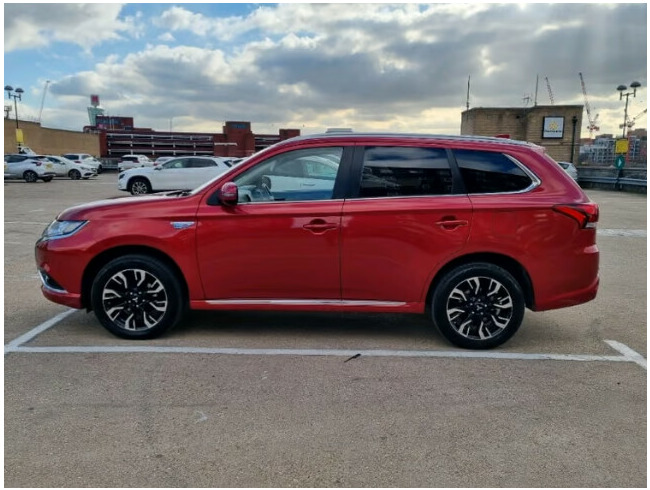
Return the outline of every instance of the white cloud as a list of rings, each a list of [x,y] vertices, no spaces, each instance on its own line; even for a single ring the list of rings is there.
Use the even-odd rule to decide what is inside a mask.
[[[76,44],[87,50],[98,44],[109,40],[122,39],[124,35],[136,36],[140,31],[137,16],[121,20],[117,17],[123,7],[119,4],[5,4],[5,25],[4,50],[8,52],[46,46],[55,41]]]
[[[173,116],[175,129],[219,131],[224,120],[251,120],[257,132],[267,128],[292,127],[321,130],[331,125],[363,129],[458,133],[465,104],[467,77],[472,76],[471,106],[523,106],[522,97],[534,92],[536,75],[540,75],[539,102],[547,103],[543,78],[549,76],[557,104],[583,104],[577,72],[584,72],[592,100],[607,121],[622,109],[615,86],[638,78],[645,87],[647,67],[645,5],[622,6],[533,4],[523,6],[484,4],[461,5],[283,4],[260,6],[246,16],[214,17],[192,11],[192,5],[168,7],[156,19],[147,19],[141,14],[119,21],[119,6],[97,6],[94,21],[105,27],[100,38],[109,40],[121,35],[137,36],[146,21],[162,29],[150,37],[151,44],[124,54],[108,56],[85,71],[54,78],[50,91],[66,110],[79,109],[80,126],[86,124],[85,108],[90,93],[99,93],[111,115],[134,116],[138,126],[165,129]],[[49,31],[49,24],[30,21],[30,7],[21,7],[11,26],[24,22],[26,33],[45,32],[48,40],[63,39],[60,31]],[[613,30],[611,25],[626,25],[625,29]],[[70,42],[84,43],[82,35]],[[610,132],[619,124],[612,119]],[[202,39],[188,42],[195,35]]]

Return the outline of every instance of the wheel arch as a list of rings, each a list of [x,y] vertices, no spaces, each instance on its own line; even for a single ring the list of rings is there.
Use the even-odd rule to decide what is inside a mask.
[[[129,178],[126,185],[127,190],[129,190],[133,182],[139,180],[144,181],[152,191],[153,193],[153,188],[150,179],[145,176],[139,175],[134,175]]]
[[[103,267],[112,260],[127,255],[137,254],[148,256],[159,260],[170,268],[171,271],[178,280],[183,292],[183,298],[185,305],[189,305],[189,288],[180,268],[170,256],[163,252],[152,247],[144,246],[130,246],[121,246],[106,250],[92,259],[84,270],[81,288],[81,302],[83,307],[88,311],[92,310],[91,301],[91,291],[93,280],[101,269]]]
[[[470,254],[458,257],[443,266],[435,275],[429,287],[426,298],[425,306],[428,312],[431,308],[431,303],[434,291],[439,283],[446,273],[455,268],[469,263],[478,262],[490,263],[498,266],[509,272],[521,286],[524,295],[526,306],[530,309],[535,305],[534,290],[531,279],[526,269],[517,261],[511,257],[502,254],[486,252]]]

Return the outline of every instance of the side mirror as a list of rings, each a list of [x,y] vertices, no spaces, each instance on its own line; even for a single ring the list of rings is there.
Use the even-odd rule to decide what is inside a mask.
[[[223,185],[219,191],[219,199],[222,204],[230,206],[235,206],[238,202],[238,186],[233,182],[228,182]]]

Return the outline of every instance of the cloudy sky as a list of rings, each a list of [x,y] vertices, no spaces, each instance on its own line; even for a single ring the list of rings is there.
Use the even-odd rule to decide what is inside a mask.
[[[630,101],[630,118],[647,108],[647,4],[607,4],[290,4],[54,4],[4,3],[4,84],[26,90],[18,109],[20,118],[37,121],[43,99],[42,126],[78,130],[88,123],[89,95],[97,94],[108,115],[135,117],[136,126],[164,130],[220,132],[225,120],[251,120],[254,133],[276,132],[280,128],[300,128],[304,134],[324,131],[327,127],[351,127],[357,130],[400,131],[459,134],[461,112],[465,109],[468,79],[471,75],[470,107],[521,107],[533,105],[538,74],[537,104],[550,105],[546,77],[549,81],[556,104],[584,104],[578,72],[583,73],[593,114],[598,114],[602,133],[619,133],[625,108],[615,87],[638,80],[643,86]],[[636,119],[637,127],[648,127],[646,114]],[[587,136],[585,113],[582,137]]]

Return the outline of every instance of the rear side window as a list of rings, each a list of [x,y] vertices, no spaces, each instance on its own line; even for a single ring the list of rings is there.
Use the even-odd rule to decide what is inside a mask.
[[[498,193],[516,192],[529,188],[533,183],[532,178],[508,157],[502,153],[473,150],[453,150],[468,193],[473,194]]]
[[[359,196],[363,198],[376,197],[443,195],[452,193],[452,177],[445,149],[414,147],[381,147],[367,147],[365,151]]]

